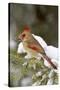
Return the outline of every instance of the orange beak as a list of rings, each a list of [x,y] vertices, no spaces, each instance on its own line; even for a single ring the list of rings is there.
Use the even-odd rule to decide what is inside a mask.
[[[21,33],[18,37],[18,40],[21,41],[22,41],[22,38],[23,40]]]

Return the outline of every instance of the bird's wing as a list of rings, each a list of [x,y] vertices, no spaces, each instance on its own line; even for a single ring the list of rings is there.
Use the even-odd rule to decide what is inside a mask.
[[[28,46],[29,48],[34,50],[39,53],[44,54],[45,54],[45,52],[43,48],[35,38],[33,36],[33,40],[31,41],[30,39]]]
[[[38,36],[34,34],[31,35],[39,42],[39,45],[40,43],[42,47],[45,48],[47,47],[47,44],[41,36]]]

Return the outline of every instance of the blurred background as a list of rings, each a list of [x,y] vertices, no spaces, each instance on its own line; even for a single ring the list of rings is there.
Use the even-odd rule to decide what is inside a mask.
[[[35,60],[34,62],[37,66],[36,70],[35,71],[33,67],[33,69],[31,68],[33,66],[33,61],[31,59],[28,63],[28,66],[27,63],[24,67],[23,65],[25,61],[24,58],[25,54],[22,55],[18,54],[17,55],[17,50],[19,42],[17,38],[19,34],[20,33],[22,32],[25,25],[28,25],[31,29],[32,33],[33,33],[40,36],[45,40],[48,45],[52,45],[56,47],[58,47],[58,6],[41,5],[26,4],[10,3],[9,6],[9,15],[10,21],[9,19],[10,25],[9,24],[10,28],[10,51],[9,55],[10,53],[10,72],[9,70],[10,78],[9,80],[10,84],[8,85],[13,86],[29,86],[33,84],[31,83],[33,83],[41,79],[41,77],[38,78],[36,77],[34,75],[39,69],[41,71],[39,67],[42,65],[39,66],[38,64],[39,62],[38,61],[37,65]],[[46,85],[47,83],[47,78],[46,81],[44,80],[46,82],[40,83],[40,80],[39,83],[39,84],[36,85]],[[52,84],[57,84],[57,77],[55,72],[54,76],[55,74],[55,78],[54,80],[55,82]],[[44,68],[50,72],[50,69],[47,68],[43,65],[44,66],[43,71],[44,69]],[[39,63],[41,64],[43,64],[43,62]],[[32,80],[33,75],[34,76],[34,77]],[[31,65],[32,63],[32,66]],[[56,81],[55,80],[56,78]]]

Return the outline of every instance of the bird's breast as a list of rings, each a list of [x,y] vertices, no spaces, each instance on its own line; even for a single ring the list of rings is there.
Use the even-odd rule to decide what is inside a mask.
[[[23,42],[23,46],[27,53],[30,53],[34,58],[38,53],[36,51],[28,47],[29,44],[25,42]]]

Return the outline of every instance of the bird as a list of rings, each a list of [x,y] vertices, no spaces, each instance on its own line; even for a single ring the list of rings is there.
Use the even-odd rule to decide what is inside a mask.
[[[38,44],[42,44],[40,45],[45,49],[43,50],[47,51],[47,44],[43,39],[41,36],[38,36],[34,34],[31,35],[40,43]],[[25,48],[24,50],[23,43],[21,41],[18,45],[18,48],[17,53],[26,53]]]
[[[40,43],[38,44],[42,44],[40,45],[44,48],[46,55],[52,59],[56,60],[58,64],[58,54],[59,48],[57,48],[52,45],[47,45],[47,44],[43,39],[42,37],[34,34],[32,34],[35,39]],[[19,42],[17,50],[17,53],[23,54],[21,53],[26,53],[26,52],[23,46],[22,42]],[[30,59],[28,58],[32,55],[27,55],[29,54],[27,52],[26,59]]]
[[[57,69],[56,65],[52,62],[50,57],[47,56],[44,49],[40,43],[34,38],[31,32],[31,29],[27,26],[25,26],[23,32],[19,34],[18,39],[21,40],[24,48],[27,53],[31,54],[32,57],[34,57],[39,53],[43,59],[47,60],[48,63],[55,69]]]

